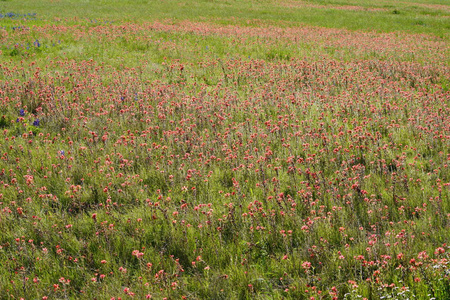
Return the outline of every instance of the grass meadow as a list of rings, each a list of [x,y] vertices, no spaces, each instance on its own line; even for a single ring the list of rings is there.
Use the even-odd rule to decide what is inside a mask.
[[[230,0],[164,1],[2,0],[0,10],[0,299],[404,299],[450,299],[450,6],[447,0],[304,0]]]

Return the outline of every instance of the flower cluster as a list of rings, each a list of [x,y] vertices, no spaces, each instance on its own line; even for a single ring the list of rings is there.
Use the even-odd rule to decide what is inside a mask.
[[[104,57],[67,59],[48,52],[44,58],[32,55],[1,62],[0,101],[0,231],[0,256],[2,288],[10,298],[67,298],[80,297],[125,299],[132,298],[239,298],[274,297],[290,299],[347,299],[383,297],[449,297],[449,254],[450,136],[450,117],[448,81],[450,69],[444,62],[448,44],[440,39],[421,35],[352,32],[337,29],[221,26],[188,21],[133,24],[62,24],[32,27],[32,32],[20,29],[1,37],[6,45],[24,45],[32,40],[38,49],[67,35],[91,51],[108,44]],[[135,55],[128,63],[107,60],[121,47]]]

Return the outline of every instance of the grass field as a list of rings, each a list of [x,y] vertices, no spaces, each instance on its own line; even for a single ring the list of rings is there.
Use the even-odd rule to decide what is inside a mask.
[[[0,0],[0,299],[401,299],[450,299],[450,64],[450,4],[442,0],[223,1],[92,1],[84,0],[22,1]]]

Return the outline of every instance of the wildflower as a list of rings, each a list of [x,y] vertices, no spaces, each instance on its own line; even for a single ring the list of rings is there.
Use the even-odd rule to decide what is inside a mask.
[[[60,283],[65,284],[69,284],[70,282],[70,280],[63,277],[62,276],[59,280]]]
[[[436,255],[441,254],[445,252],[445,249],[442,247],[438,247],[437,249],[436,247],[434,254]]]
[[[142,257],[144,254],[144,253],[138,251],[140,250],[133,250],[132,253],[132,255],[137,257],[138,258]]]
[[[311,267],[311,263],[306,261],[307,262],[303,262],[302,265],[302,266],[305,270],[309,270]]]
[[[24,115],[25,117],[25,113],[24,109],[20,109],[19,111],[19,115],[23,117]]]
[[[37,127],[40,126],[40,121],[41,120],[37,119],[33,122],[33,126]]]

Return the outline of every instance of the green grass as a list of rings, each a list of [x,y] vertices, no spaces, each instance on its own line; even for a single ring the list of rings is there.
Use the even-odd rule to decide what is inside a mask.
[[[378,1],[365,1],[361,2],[343,1],[286,1],[286,3],[294,3],[294,6],[285,5],[283,1],[275,3],[271,1],[183,1],[108,1],[104,2],[98,1],[94,4],[89,1],[73,1],[65,0],[52,2],[38,1],[20,1],[22,2],[8,1],[4,2],[0,12],[37,13],[39,19],[48,22],[55,22],[55,18],[64,20],[70,23],[81,19],[137,23],[168,19],[178,22],[182,20],[192,20],[210,22],[221,24],[233,24],[246,25],[248,21],[252,22],[256,21],[260,24],[275,24],[283,26],[296,26],[307,25],[334,28],[344,28],[352,30],[374,30],[383,32],[402,31],[414,33],[427,33],[447,38],[450,27],[449,15],[450,11],[443,1],[410,1],[406,2]],[[335,9],[340,6],[361,6],[362,10]],[[370,11],[374,8],[383,9],[379,11]],[[433,7],[434,4],[442,6]]]
[[[10,1],[0,1],[0,12],[21,15],[0,17],[0,254],[0,299],[146,299],[276,299],[372,299],[449,298],[450,189],[449,30],[449,4],[439,0],[375,1],[92,1]]]

